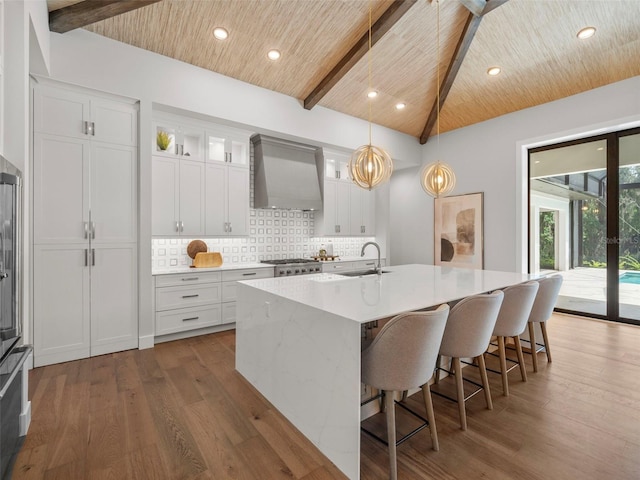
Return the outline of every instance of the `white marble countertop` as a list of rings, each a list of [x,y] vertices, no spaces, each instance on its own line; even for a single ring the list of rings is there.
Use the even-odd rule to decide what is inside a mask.
[[[402,312],[416,310],[460,299],[467,296],[490,291],[526,281],[539,276],[518,273],[468,269],[415,264],[387,267],[383,267],[384,274],[361,277],[350,277],[327,273],[251,280],[240,282],[250,286],[311,307],[362,323],[392,316]]]
[[[274,265],[259,263],[231,264],[224,264],[220,266],[208,268],[192,268],[189,266],[182,266],[168,267],[160,269],[152,269],[152,275],[159,275],[174,274],[200,272],[211,272],[227,270],[255,269],[260,268],[269,268],[273,269]]]

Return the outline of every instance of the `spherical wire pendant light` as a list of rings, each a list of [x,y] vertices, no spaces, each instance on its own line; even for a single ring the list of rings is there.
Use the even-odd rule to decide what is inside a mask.
[[[369,145],[364,145],[355,150],[350,158],[348,167],[351,174],[352,181],[362,188],[370,190],[375,187],[389,180],[393,171],[393,163],[391,157],[383,148],[372,145],[371,134],[371,105],[372,99],[368,98]],[[372,92],[371,83],[371,45],[372,11],[371,0],[369,0],[369,5],[368,76],[369,92]]]
[[[456,182],[456,178],[452,168],[439,160],[425,166],[421,171],[420,175],[422,188],[429,195],[436,198],[442,195],[446,195],[454,189]],[[437,151],[439,156],[439,139],[440,129],[439,125],[440,119],[440,7],[439,0],[435,0],[437,4],[437,95],[436,99],[437,105],[437,114],[436,118],[437,130]]]

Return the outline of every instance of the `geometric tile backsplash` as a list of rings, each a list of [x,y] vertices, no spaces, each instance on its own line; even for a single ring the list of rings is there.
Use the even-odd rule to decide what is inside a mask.
[[[199,238],[207,243],[209,252],[221,252],[224,264],[255,263],[265,260],[292,258],[308,258],[318,253],[322,245],[332,242],[335,256],[360,256],[361,248],[365,242],[375,240],[375,237],[314,237],[314,212],[308,211],[273,209],[258,209],[250,208],[249,227],[249,236],[234,238]],[[191,239],[177,238],[162,239],[152,238],[152,269],[161,269],[170,267],[191,265],[192,261],[185,251]],[[253,184],[254,168],[254,159],[253,144],[250,142],[250,205],[253,206],[254,192]]]
[[[363,243],[375,239],[371,237],[313,237],[314,212],[271,209],[250,209],[250,237],[232,238],[202,238],[207,244],[210,252],[221,252],[224,264],[251,263],[266,260],[292,258],[307,258],[317,254],[323,244],[332,243],[335,256],[359,256]],[[160,269],[175,266],[189,266],[192,261],[185,252],[191,239],[152,239],[153,268]]]

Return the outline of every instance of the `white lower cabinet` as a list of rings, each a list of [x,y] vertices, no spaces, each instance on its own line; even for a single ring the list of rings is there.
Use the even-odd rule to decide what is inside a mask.
[[[325,262],[322,263],[322,272],[325,273],[337,273],[335,274],[364,270],[374,269],[377,265],[377,259],[368,259],[364,260],[356,260]],[[381,266],[385,266],[387,261],[383,258],[381,260]]]
[[[63,245],[37,245],[34,249],[34,303],[33,307],[34,323],[34,365],[39,366],[79,359],[138,347],[136,244],[128,246],[105,246],[92,249]]]
[[[236,318],[236,299],[237,281],[258,278],[267,278],[273,276],[273,268],[239,268],[239,269],[216,271],[195,271],[187,273],[165,274],[155,276],[155,337],[161,337],[165,335],[192,331],[202,328],[233,324]]]

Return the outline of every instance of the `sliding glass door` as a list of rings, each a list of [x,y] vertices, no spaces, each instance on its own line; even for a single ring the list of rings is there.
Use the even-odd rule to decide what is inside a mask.
[[[619,166],[618,175],[619,181],[618,224],[619,276],[618,274],[619,313],[620,317],[635,320],[640,320],[640,133],[631,134],[619,137]]]
[[[566,143],[529,150],[529,244],[530,272],[557,271],[565,278],[557,305],[559,309],[607,319],[628,321],[636,323],[640,317],[640,130],[614,133]]]

